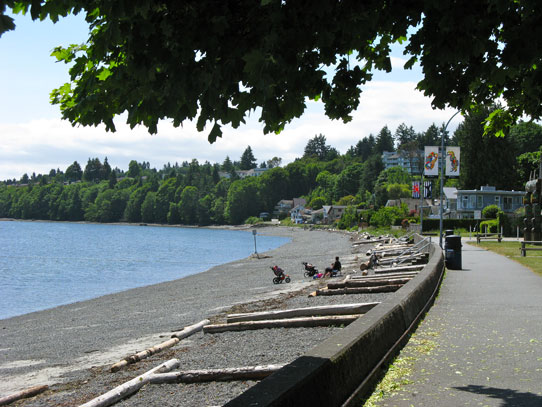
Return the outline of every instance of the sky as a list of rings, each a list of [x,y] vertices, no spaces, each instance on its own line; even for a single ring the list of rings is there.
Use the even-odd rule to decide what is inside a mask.
[[[303,155],[304,148],[308,141],[316,135],[323,134],[330,145],[342,153],[370,134],[376,135],[386,124],[393,133],[402,122],[420,132],[424,131],[432,124],[445,124],[456,111],[450,109],[434,110],[431,106],[431,100],[415,89],[417,82],[422,79],[421,69],[416,65],[411,71],[401,69],[406,60],[400,49],[394,49],[392,56],[392,73],[376,73],[370,83],[363,87],[359,107],[353,114],[353,120],[345,125],[342,121],[331,120],[325,116],[322,103],[309,101],[304,116],[293,121],[279,135],[263,133],[263,125],[257,121],[258,115],[254,114],[239,129],[223,126],[223,137],[210,145],[206,139],[211,127],[199,134],[194,123],[188,122],[176,129],[167,121],[160,122],[157,135],[150,135],[144,127],[129,128],[120,117],[115,121],[116,133],[106,132],[104,126],[92,127],[75,127],[63,120],[58,106],[49,104],[49,92],[69,80],[68,67],[49,55],[56,46],[83,43],[88,37],[88,29],[82,15],[66,17],[55,24],[48,21],[32,21],[29,16],[16,15],[16,29],[0,36],[0,180],[20,179],[23,174],[48,174],[51,169],[64,170],[76,160],[84,168],[89,158],[99,158],[102,162],[106,156],[111,166],[127,171],[130,160],[150,162],[151,167],[159,169],[169,162],[173,164],[196,159],[200,162],[222,163],[227,155],[233,160],[239,160],[246,147],[250,146],[258,163],[280,156],[284,165]],[[462,120],[458,115],[448,126],[451,134]]]

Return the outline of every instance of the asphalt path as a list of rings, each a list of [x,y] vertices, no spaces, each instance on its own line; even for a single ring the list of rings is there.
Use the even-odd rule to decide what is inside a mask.
[[[401,385],[397,393],[379,402],[377,406],[398,407],[470,406],[507,407],[542,407],[542,277],[510,259],[471,245],[464,240],[462,250],[462,270],[447,270],[438,298],[401,354],[411,368],[410,384]]]

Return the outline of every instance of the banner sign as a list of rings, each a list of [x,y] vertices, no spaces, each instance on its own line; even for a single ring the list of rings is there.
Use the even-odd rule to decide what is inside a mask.
[[[417,199],[421,198],[420,197],[420,181],[413,181],[412,184],[412,198]]]
[[[439,174],[439,165],[438,161],[439,155],[439,146],[425,146],[424,155],[424,176],[433,176],[437,177]]]
[[[432,181],[425,181],[424,184],[424,199],[431,199],[432,197]]]
[[[460,147],[446,147],[446,166],[445,170],[446,172],[446,176],[459,176],[460,166]]]

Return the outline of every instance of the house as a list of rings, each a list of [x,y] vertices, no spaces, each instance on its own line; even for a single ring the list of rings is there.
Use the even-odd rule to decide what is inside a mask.
[[[293,207],[293,200],[281,200],[275,205],[273,213],[274,215],[285,214],[289,213],[289,212]]]
[[[405,151],[390,152],[386,151],[383,152],[381,157],[385,168],[386,169],[393,167],[400,167],[407,171],[410,175],[420,175],[423,167],[422,163],[424,154],[422,150],[418,150],[413,155]]]
[[[249,177],[259,176],[263,174],[264,172],[268,170],[268,168],[252,168],[254,169],[246,170],[236,170],[236,174],[242,179]],[[231,178],[231,173],[229,172],[223,171],[219,171],[218,173],[220,178]]]
[[[394,206],[400,207],[403,202],[407,205],[409,211],[415,211],[419,213],[420,207],[422,203],[421,199],[415,198],[403,198],[399,199],[393,200],[388,200],[385,206],[388,207],[396,207]],[[432,205],[431,199],[423,199],[423,207],[425,208],[424,213],[428,213],[428,210]]]
[[[290,213],[291,221],[297,224],[304,223],[308,222],[312,220],[311,211],[310,209],[305,208],[305,204],[298,204],[298,205],[291,209]]]
[[[346,210],[347,206],[341,205],[325,205],[322,207],[323,211],[323,216],[322,223],[324,223],[329,224],[339,220],[344,212]]]
[[[453,218],[457,218],[457,194],[458,190],[453,187],[443,187],[443,217]]]
[[[514,191],[498,190],[493,186],[482,186],[480,190],[457,190],[457,212],[458,218],[466,219],[471,218],[481,218],[481,211],[486,207],[490,205],[497,205],[504,213],[512,213],[523,206],[522,199],[525,194],[523,191]]]

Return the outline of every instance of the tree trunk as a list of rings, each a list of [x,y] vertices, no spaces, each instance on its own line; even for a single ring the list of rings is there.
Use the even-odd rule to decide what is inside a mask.
[[[299,318],[272,320],[250,321],[227,324],[208,325],[204,327],[204,333],[217,333],[229,331],[238,331],[285,327],[285,328],[308,327],[342,325],[346,325],[357,319],[361,315],[345,315],[341,316],[312,317],[304,318]]]
[[[45,385],[35,386],[12,394],[4,397],[0,398],[0,406],[7,405],[12,403],[18,400],[35,396],[47,390],[49,386]]]
[[[247,321],[268,320],[280,319],[298,317],[316,316],[337,315],[342,315],[363,314],[379,304],[377,301],[372,303],[365,303],[343,304],[309,307],[284,310],[280,310],[268,311],[249,313],[231,314],[227,316],[227,322],[230,323]]]
[[[177,359],[172,359],[168,361],[131,380],[88,402],[79,407],[103,407],[108,406],[136,392],[148,382],[153,374],[167,372],[179,366],[181,362]]]
[[[154,384],[175,383],[193,383],[215,381],[250,380],[261,380],[282,368],[284,365],[268,365],[264,366],[242,367],[236,368],[214,369],[195,370],[154,374],[150,379],[150,383]]]

